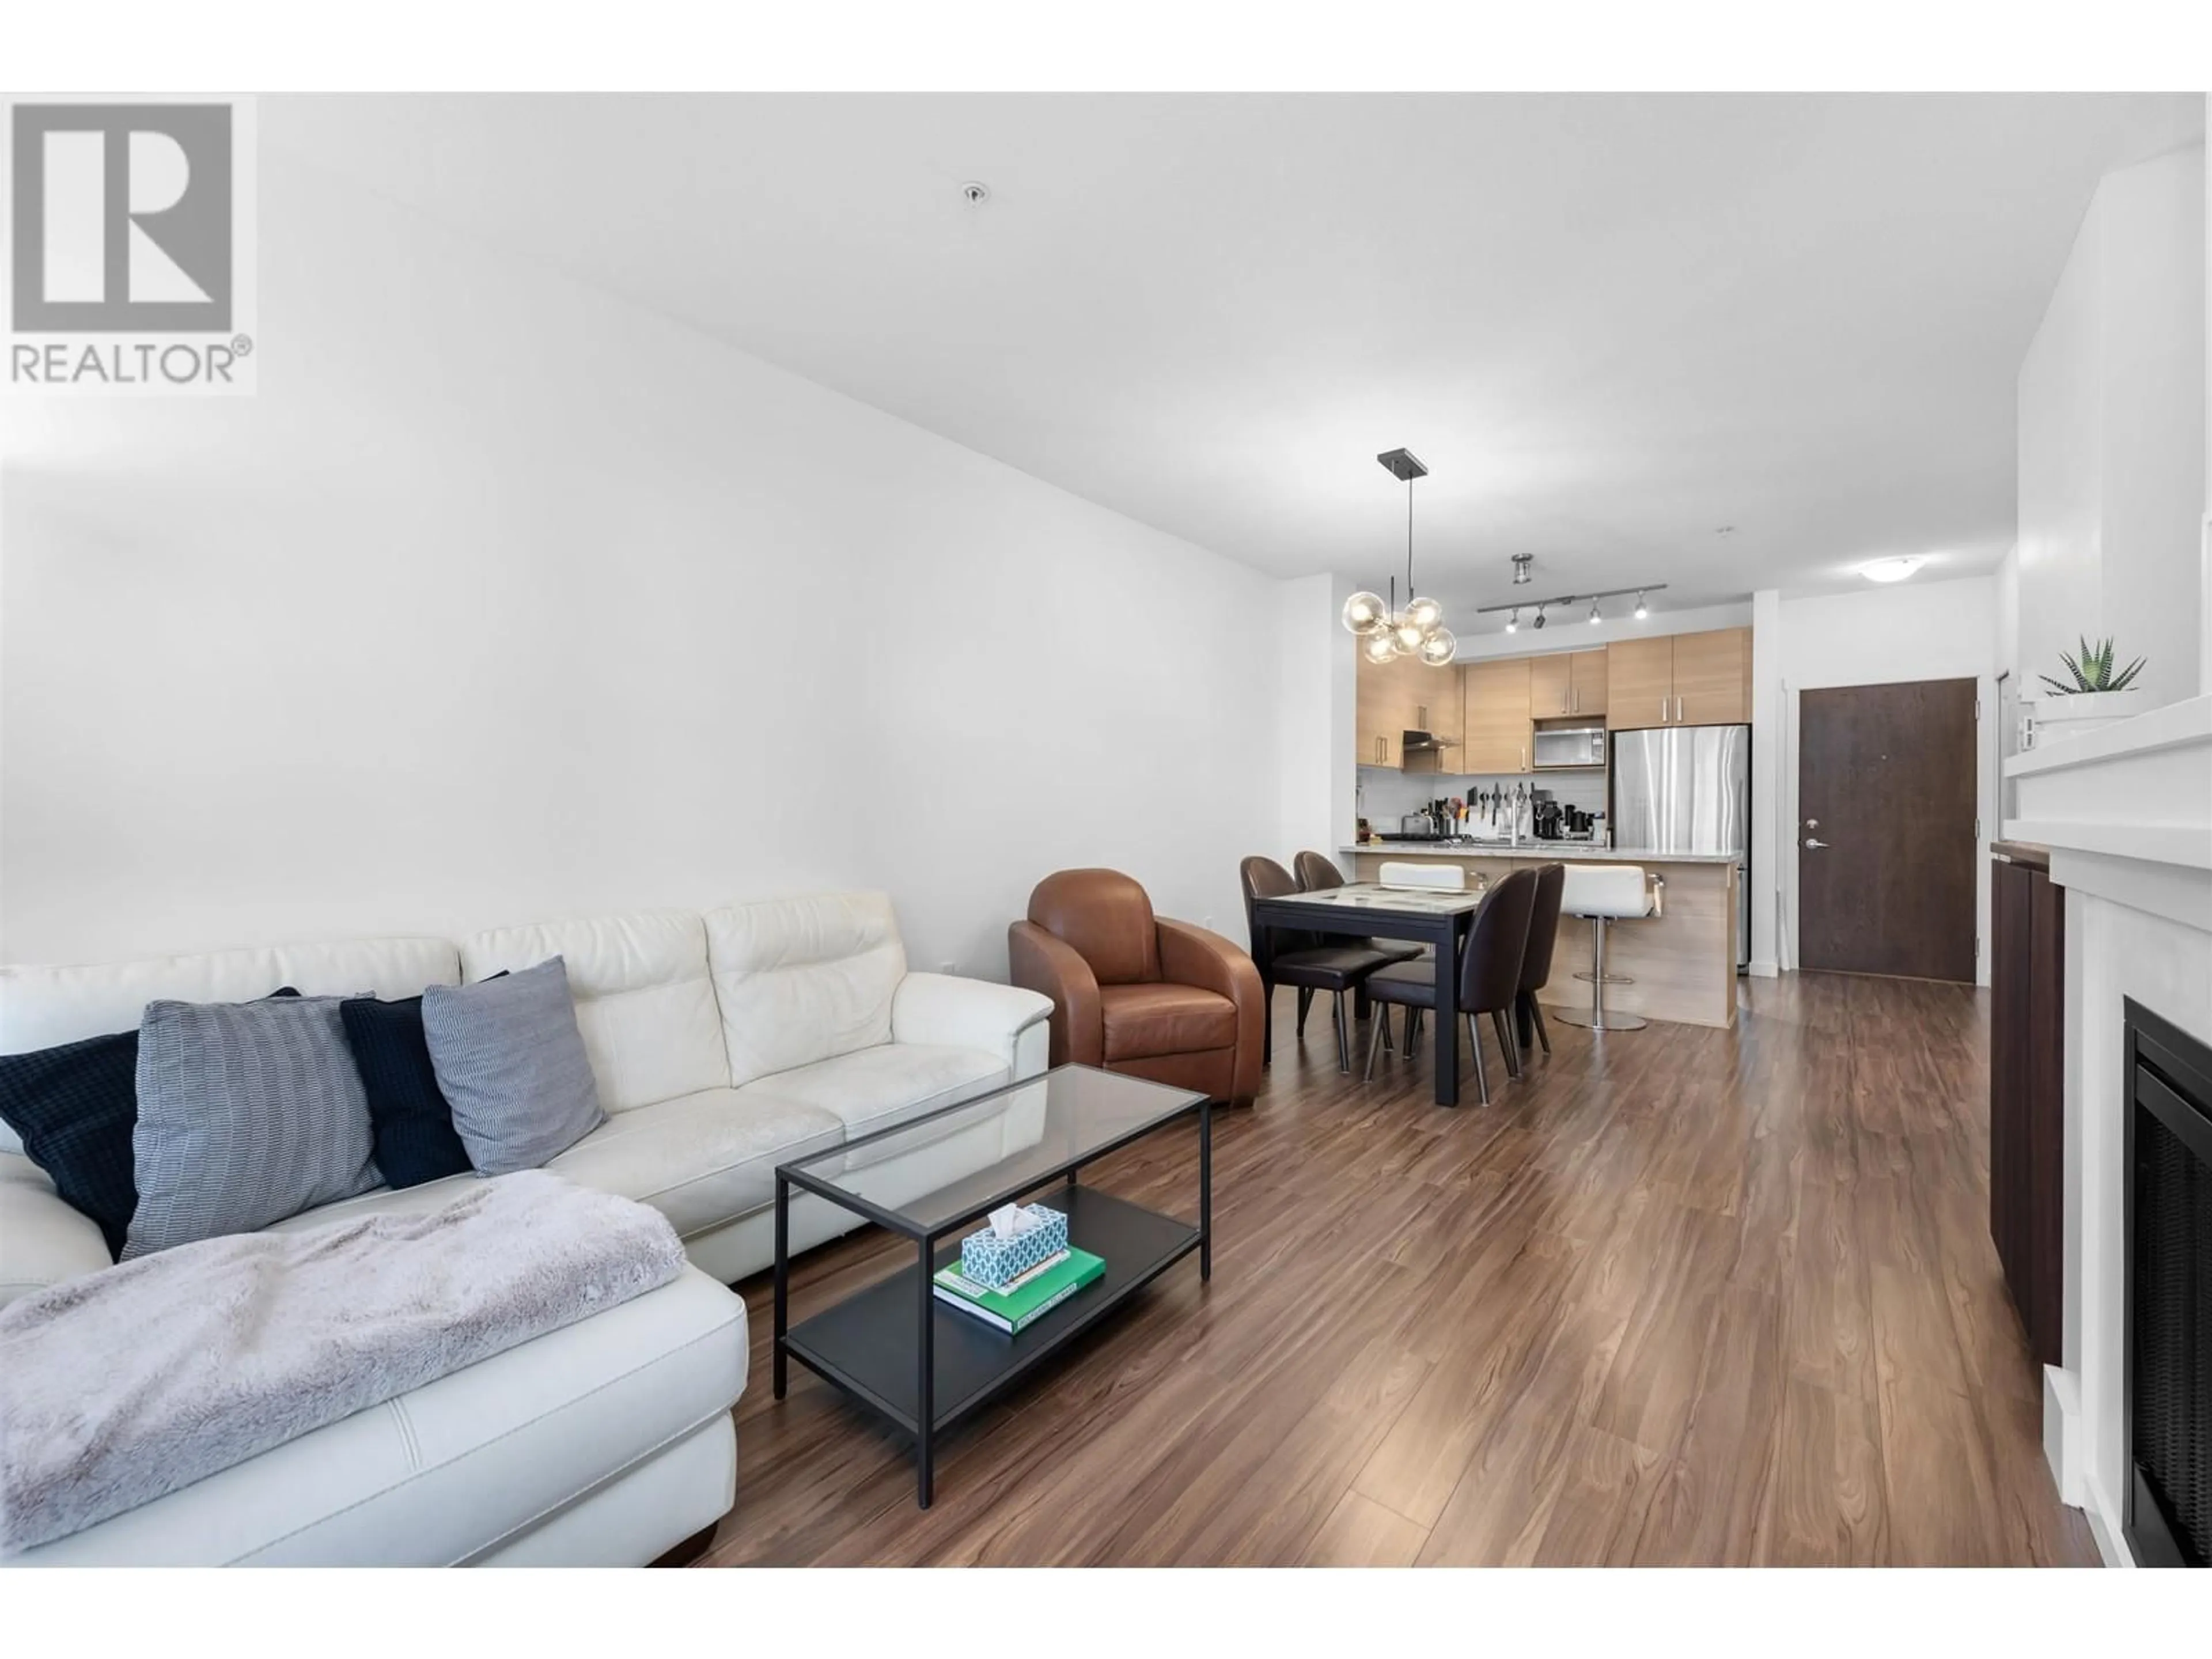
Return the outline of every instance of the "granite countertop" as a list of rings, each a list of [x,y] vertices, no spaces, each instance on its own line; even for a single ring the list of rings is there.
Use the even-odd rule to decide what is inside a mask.
[[[1737,864],[1740,860],[1738,854],[1668,853],[1632,848],[1600,848],[1583,842],[1530,842],[1516,846],[1504,842],[1469,845],[1450,845],[1423,842],[1368,843],[1340,847],[1340,853],[1390,857],[1503,858],[1546,858],[1561,860],[1633,864]]]

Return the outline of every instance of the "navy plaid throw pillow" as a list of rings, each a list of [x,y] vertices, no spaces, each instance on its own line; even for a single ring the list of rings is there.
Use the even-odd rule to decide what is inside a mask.
[[[100,1226],[112,1255],[119,1255],[137,1200],[133,1158],[138,1033],[135,1030],[33,1052],[0,1056],[0,1116],[21,1139],[27,1157],[52,1180],[59,1196]]]

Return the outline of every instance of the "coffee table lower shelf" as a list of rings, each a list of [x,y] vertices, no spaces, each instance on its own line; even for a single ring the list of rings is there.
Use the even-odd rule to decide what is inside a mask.
[[[1036,1200],[1067,1213],[1071,1243],[1103,1258],[1103,1276],[1018,1334],[1009,1335],[957,1309],[933,1302],[933,1431],[947,1426],[974,1410],[1101,1319],[1175,1262],[1200,1249],[1200,1229],[1091,1188],[1079,1185],[1043,1189]],[[920,1382],[917,1262],[792,1328],[782,1340],[785,1352],[911,1433],[918,1434]],[[936,1251],[938,1267],[958,1260],[956,1239]]]

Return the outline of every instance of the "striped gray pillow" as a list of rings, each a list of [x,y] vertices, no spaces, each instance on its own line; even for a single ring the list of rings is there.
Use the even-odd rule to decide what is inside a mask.
[[[337,998],[283,998],[243,1004],[148,1003],[142,1018],[136,1078],[137,1115],[131,1141],[138,1200],[122,1254],[124,1261],[216,1236],[253,1231],[303,1211],[362,1194],[382,1183],[373,1159],[373,1131],[363,1086],[347,1045]]]
[[[423,1029],[439,1089],[451,1107],[453,1126],[476,1171],[486,1176],[540,1167],[605,1121],[575,1015],[562,957],[556,956],[534,967],[465,986],[425,988],[422,1008]]]

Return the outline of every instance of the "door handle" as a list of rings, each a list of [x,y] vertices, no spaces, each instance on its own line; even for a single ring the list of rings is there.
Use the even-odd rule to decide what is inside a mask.
[[[1831,844],[1815,838],[1808,837],[1803,841],[1804,847],[1809,849],[1824,849],[1828,848]]]
[[[1679,694],[1674,696],[1674,719],[1677,723],[1680,723],[1683,720],[1682,699]]]
[[[1662,696],[1662,723],[1667,723],[1668,718],[1668,708],[1669,700],[1668,696]]]

